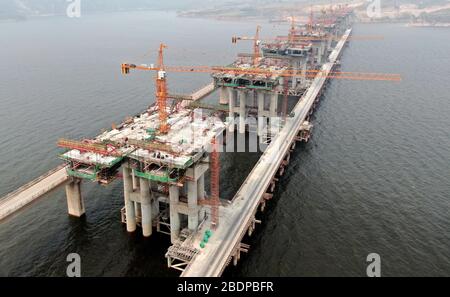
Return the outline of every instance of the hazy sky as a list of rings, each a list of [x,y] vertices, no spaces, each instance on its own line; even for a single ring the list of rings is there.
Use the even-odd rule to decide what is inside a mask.
[[[211,8],[215,6],[234,3],[239,4],[248,3],[259,4],[268,3],[272,4],[278,2],[303,2],[319,4],[321,2],[330,3],[331,0],[236,0],[168,0],[164,1],[158,0],[76,0],[81,2],[83,11],[88,12],[99,12],[141,9],[177,9],[179,10],[191,8]],[[54,14],[59,15],[64,14],[68,4],[67,0],[0,0],[0,17],[43,15]],[[450,2],[449,0],[381,0],[382,5],[396,4],[411,3],[428,5],[433,4],[446,3]],[[332,0],[331,2],[338,3],[346,0]]]

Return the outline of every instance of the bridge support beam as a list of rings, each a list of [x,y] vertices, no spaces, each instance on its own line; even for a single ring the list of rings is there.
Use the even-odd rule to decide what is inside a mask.
[[[85,214],[85,210],[84,203],[81,193],[81,180],[77,178],[74,178],[69,182],[65,185],[67,201],[69,215],[76,217],[80,217],[84,215]]]

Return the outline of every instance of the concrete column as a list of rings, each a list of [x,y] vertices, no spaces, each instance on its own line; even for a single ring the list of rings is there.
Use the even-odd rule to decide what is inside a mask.
[[[264,92],[260,91],[257,93],[258,107],[258,136],[262,136],[264,128],[264,119],[265,121],[264,112],[264,96],[265,96]]]
[[[227,91],[227,88],[222,86],[219,90],[219,103],[224,105],[229,103],[229,95]]]
[[[245,134],[245,129],[246,111],[246,100],[247,94],[245,91],[241,90],[239,90],[240,105],[239,116],[239,133],[243,134],[244,132]]]
[[[323,63],[322,62],[324,56],[325,50],[325,41],[321,41],[320,43],[320,47],[319,54],[320,59],[319,63]]]
[[[316,52],[317,50],[316,54],[316,58],[317,64],[320,64],[321,62],[321,51],[320,46],[321,45],[315,47]]]
[[[278,94],[274,92],[274,93],[271,94],[270,105],[270,117],[275,117],[277,116],[278,102]]]
[[[235,125],[234,120],[234,109],[236,102],[236,93],[234,89],[233,88],[229,88],[229,116],[231,123],[230,127],[229,125],[229,130],[230,132],[234,132]]]
[[[152,182],[150,182],[150,186],[151,196],[153,200],[152,201],[152,220],[156,218],[159,215],[160,211],[158,197],[153,193],[152,188]]]
[[[303,61],[301,73],[302,77],[302,80],[301,78],[302,83],[305,83],[306,79],[307,64],[307,60],[306,59]]]
[[[202,174],[197,181],[197,195],[198,199],[204,199],[205,187],[205,181],[204,174]]]
[[[291,78],[292,82],[291,86],[294,90],[296,88],[297,84],[297,76],[296,76],[298,72],[299,66],[299,64],[297,60],[294,60],[293,65],[293,74],[294,74]],[[284,77],[284,79],[287,79],[287,77]]]
[[[140,186],[141,214],[142,220],[141,222],[143,235],[144,237],[148,237],[152,235],[152,214],[151,195],[149,183],[149,180],[142,178],[140,180]]]
[[[132,179],[133,191],[135,191],[139,189],[139,178],[135,176],[135,174],[134,169],[131,170],[132,174]]]
[[[139,191],[140,185],[140,178],[136,176],[135,175],[135,170],[133,169],[131,169],[132,182],[133,188],[133,192],[138,191]],[[136,218],[141,217],[141,206],[139,202],[136,202],[134,201],[135,212]]]
[[[136,230],[136,226],[135,207],[133,201],[132,201],[130,196],[133,191],[131,172],[130,168],[123,166],[123,173],[124,195],[125,207],[126,215],[126,219],[127,231],[129,232],[133,232]]]
[[[274,126],[278,121],[278,94],[276,93],[272,93],[270,97],[270,101],[269,124],[269,128],[271,135]]]
[[[188,181],[187,185],[188,187],[187,192],[188,190],[187,196],[188,194],[188,212],[189,210],[188,219],[188,228],[191,230],[196,230],[198,226],[198,220],[199,222],[198,213],[198,202],[197,204],[198,194],[197,181]]]
[[[66,194],[68,210],[69,215],[77,217],[80,217],[85,214],[85,210],[84,203],[83,199],[81,195],[81,180],[79,179],[73,179],[73,180],[66,184],[65,188],[66,190]]]
[[[142,219],[141,205],[142,204],[138,202],[134,202],[135,212],[136,218],[137,218],[141,217]]]
[[[177,210],[177,206],[179,201],[179,188],[176,186],[169,186],[170,211],[170,218],[171,236],[171,240],[172,244],[175,243],[178,238],[180,230],[180,216]]]

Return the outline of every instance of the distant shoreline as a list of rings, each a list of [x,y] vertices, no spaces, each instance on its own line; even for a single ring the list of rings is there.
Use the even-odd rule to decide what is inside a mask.
[[[47,18],[56,17],[66,17],[67,15],[63,12],[61,13],[44,14],[24,15],[8,16],[0,17],[0,23],[19,22],[35,19]],[[114,13],[121,13],[144,12],[150,12],[155,11],[168,12],[177,13],[177,10],[167,9],[156,9],[145,8],[141,9],[120,10],[106,11],[94,11],[82,12],[82,18],[84,14],[87,16],[100,15],[104,15]]]
[[[428,27],[445,28],[450,28],[450,23],[409,23],[405,25],[408,27]]]

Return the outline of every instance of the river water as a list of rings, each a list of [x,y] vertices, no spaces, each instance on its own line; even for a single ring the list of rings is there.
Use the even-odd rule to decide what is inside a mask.
[[[342,59],[342,71],[400,73],[404,79],[401,83],[368,81],[333,80],[330,84],[313,119],[314,136],[308,144],[298,146],[266,212],[258,217],[264,222],[247,242],[251,245],[251,252],[234,268],[227,270],[226,275],[237,276],[365,276],[367,254],[378,253],[382,261],[382,276],[450,275],[450,131],[450,107],[448,70],[450,65],[449,29],[433,28],[408,28],[398,24],[355,24],[354,35],[382,35],[385,39],[373,41],[354,40],[345,50]],[[251,43],[230,44],[231,35],[253,35],[256,23],[177,18],[172,12],[137,12],[84,16],[78,20],[61,17],[34,19],[24,22],[0,24],[0,58],[0,196],[11,191],[59,164],[55,143],[59,137],[78,138],[95,136],[103,129],[141,111],[154,100],[152,73],[137,73],[125,78],[120,75],[120,62],[153,63],[159,42],[167,43],[166,65],[221,65],[229,63],[238,52],[251,52]],[[155,234],[148,240],[137,234],[129,235],[120,221],[123,193],[121,181],[105,187],[85,182],[82,189],[86,205],[86,216],[81,219],[67,217],[64,189],[56,190],[0,225],[0,276],[65,276],[67,253],[78,252],[82,260],[82,276],[177,276],[177,271],[167,269],[164,255],[170,239],[164,234]],[[257,154],[227,153],[222,157],[221,187],[224,198],[231,198],[257,159]],[[169,88],[173,93],[191,92],[209,81],[207,75],[169,74]],[[262,24],[264,36],[284,33],[288,28],[282,25]]]

